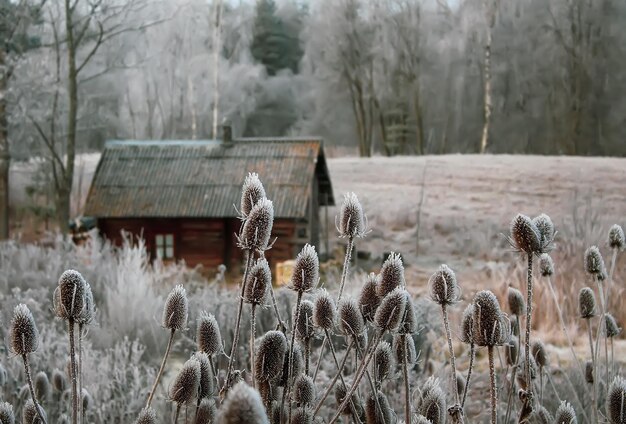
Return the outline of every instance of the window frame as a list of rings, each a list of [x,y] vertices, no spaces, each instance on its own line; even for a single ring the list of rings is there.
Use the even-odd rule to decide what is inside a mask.
[[[174,233],[167,233],[158,233],[154,235],[155,257],[161,260],[174,260],[176,257],[175,241],[175,237]]]

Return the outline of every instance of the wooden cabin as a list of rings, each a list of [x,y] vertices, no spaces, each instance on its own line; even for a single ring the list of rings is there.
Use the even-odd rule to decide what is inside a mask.
[[[236,244],[235,234],[239,231],[241,223],[235,207],[239,207],[242,185],[248,172],[258,172],[269,199],[273,201],[275,214],[273,234],[278,239],[266,255],[271,264],[293,258],[306,242],[319,246],[321,233],[327,234],[328,214],[320,214],[320,208],[334,205],[333,192],[321,138],[248,138],[220,141],[115,141],[107,142],[94,176],[83,215],[95,217],[100,233],[117,244],[122,243],[122,231],[142,237],[152,258],[159,258],[167,262],[183,260],[191,267],[199,264],[212,273],[219,264],[235,267],[242,262],[242,253]]]

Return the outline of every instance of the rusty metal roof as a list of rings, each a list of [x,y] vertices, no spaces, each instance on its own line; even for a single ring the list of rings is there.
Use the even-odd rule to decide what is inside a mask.
[[[334,205],[332,187],[324,155],[322,140],[313,138],[251,138],[235,140],[228,144],[218,141],[113,141],[107,142],[94,176],[84,211],[85,216],[114,218],[131,217],[235,217],[237,213],[232,205],[239,205],[242,184],[248,172],[257,172],[263,183],[268,197],[273,201],[276,218],[305,218],[311,193],[311,184],[314,177],[318,178],[321,205]]]

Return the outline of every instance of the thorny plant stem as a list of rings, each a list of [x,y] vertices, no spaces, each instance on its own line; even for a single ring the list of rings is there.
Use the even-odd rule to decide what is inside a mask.
[[[518,367],[517,363],[511,367],[511,377],[507,399],[507,407],[505,417],[505,424],[509,422],[510,415],[512,410],[512,395],[514,388],[515,380]]]
[[[330,351],[333,358],[335,364],[338,370],[338,375],[342,385],[347,392],[347,386],[343,377],[342,370],[344,364],[340,365],[337,359],[335,350],[333,345],[330,339],[330,335],[328,329],[324,329],[325,334],[329,342]],[[355,420],[359,421],[359,419],[357,411],[353,401],[350,398],[350,406],[352,413],[355,418]],[[348,352],[346,352],[346,357],[348,356]]]
[[[79,403],[80,414],[81,418],[81,422],[84,421],[85,412],[83,409],[82,395],[83,383],[83,378],[82,371],[83,367],[82,348],[83,324],[79,322],[78,329],[78,385],[79,395],[81,400]]]
[[[596,362],[594,352],[592,331],[590,319],[584,319],[587,323],[589,343],[592,363],[593,381],[592,394],[593,410],[594,418],[594,422],[599,422],[598,419],[599,414],[597,406],[597,383]]]
[[[595,348],[594,355],[595,353],[595,369],[599,371],[600,355],[600,339],[604,333],[606,336],[606,321],[605,317],[607,310],[607,305],[605,301],[605,293],[602,285],[602,281],[595,276],[593,277],[598,287],[601,307],[601,315],[597,330]],[[606,394],[608,399],[609,382],[608,379],[608,357],[607,336],[603,337],[607,375]]]
[[[458,390],[456,388],[456,364],[454,350],[453,350],[451,333],[447,311],[446,305],[444,303],[442,306],[442,312],[444,324],[450,357],[451,369],[451,383],[450,390],[455,392],[456,405],[460,405],[460,402]]]
[[[349,357],[350,351],[355,341],[351,341],[347,348],[341,363],[338,368],[338,370],[328,387],[324,394],[319,401],[314,411],[313,416],[315,416],[319,411],[325,399],[326,399],[333,388],[336,382],[342,374],[344,368],[348,357]]]
[[[70,344],[70,365],[71,369],[72,391],[72,424],[78,424],[78,408],[77,379],[77,370],[75,352],[74,318],[70,318],[68,321],[68,325]]]
[[[244,272],[242,280],[240,296],[233,343],[231,349],[227,372],[223,387],[220,391],[220,395],[224,398],[228,390],[228,386],[233,369],[239,340],[240,328],[244,297],[249,269],[253,254],[252,249],[246,249],[246,259]]]
[[[527,303],[526,307],[527,311],[526,322],[525,347],[525,372],[528,389],[528,398],[532,398],[532,389],[530,365],[530,342],[532,310],[533,288],[532,274],[533,258],[532,253],[527,253],[528,260],[527,273]]]
[[[314,383],[318,373],[324,353],[326,344],[327,344],[327,338],[324,336],[321,347],[320,348],[318,360],[312,377]]]
[[[281,318],[276,299],[274,292],[273,285],[270,285],[270,294],[272,302],[273,309],[277,320],[277,329],[284,333],[286,330],[285,326]]]
[[[408,350],[407,335],[403,334],[401,337],[403,345],[404,350],[403,373],[404,380],[405,400],[405,423],[411,423],[411,413],[410,392],[410,388],[408,374],[408,357],[409,359]]]
[[[171,329],[170,335],[164,356],[162,360],[161,365],[151,390],[150,391],[148,399],[147,398],[146,408],[149,408],[157,388],[160,379],[164,370],[166,362],[170,352],[175,332],[175,329]]]
[[[613,250],[610,269],[609,274],[609,276],[606,289],[606,306],[608,310],[610,307],[610,293],[613,280],[613,278],[617,257],[618,253],[618,249],[617,248],[613,248]]]
[[[289,391],[288,423],[291,421],[291,415],[292,409],[291,405],[293,369],[293,364],[294,360],[293,355],[295,339],[296,327],[296,321],[299,317],[301,304],[302,295],[302,291],[298,291],[296,307],[295,314],[292,320],[291,339],[289,348],[288,367],[288,376],[285,388],[282,395],[281,406],[280,410],[282,411],[284,408],[284,404]]]
[[[353,330],[351,331],[353,340],[355,345],[355,360],[358,364],[358,360],[363,358],[362,354],[361,349],[358,342],[358,337]],[[377,394],[377,389],[375,384],[368,369],[366,369],[365,374],[370,386],[372,393]],[[381,416],[384,416],[383,412],[378,399],[378,395],[374,397],[376,404],[377,408]]]
[[[467,377],[462,399],[461,404],[461,408],[463,408],[465,404],[466,398],[469,388],[474,364],[475,354],[475,346],[473,342],[473,340],[470,344],[470,359]]]
[[[255,344],[256,322],[256,304],[251,304],[251,326],[249,346],[250,354],[250,362],[252,382],[252,387],[256,389],[255,372]]]
[[[490,375],[491,391],[490,389],[491,397],[491,424],[497,424],[497,392],[495,370],[493,350],[493,346],[488,346],[489,367],[490,371]]]
[[[36,411],[42,423],[46,424],[46,421],[40,408],[41,408],[39,403],[36,397],[33,384],[32,379],[28,357],[25,353],[22,357],[27,381],[29,386],[31,397],[35,406]]]
[[[181,407],[181,404],[177,404],[177,405],[176,409],[173,423],[176,424],[178,421],[178,419]]]
[[[310,360],[311,346],[311,342],[310,338],[308,338],[304,341],[305,353],[305,375],[309,376]]]
[[[543,403],[543,390],[544,386],[543,381],[543,374],[544,370],[542,369],[545,367],[541,366],[539,367],[539,371],[540,389],[539,387],[540,393],[540,403]]]

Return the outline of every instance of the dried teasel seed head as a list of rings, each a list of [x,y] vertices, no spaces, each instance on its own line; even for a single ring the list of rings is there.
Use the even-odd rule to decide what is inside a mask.
[[[373,321],[375,313],[380,303],[380,299],[377,294],[377,282],[378,278],[375,273],[370,273],[362,287],[358,300],[359,306],[365,320],[369,322]]]
[[[272,201],[264,198],[256,203],[252,208],[245,221],[238,236],[238,244],[242,249],[253,250],[260,252],[267,250],[269,245],[274,218],[274,209]]]
[[[588,287],[583,287],[579,293],[579,314],[581,318],[585,319],[589,319],[595,316],[596,304],[595,295],[592,289]]]
[[[467,383],[465,378],[458,370],[455,375],[456,379],[457,392],[461,397],[465,389],[466,383]]]
[[[626,247],[626,238],[623,230],[620,225],[614,224],[610,229],[608,235],[608,242],[609,246],[613,249],[622,250]]]
[[[606,408],[609,421],[610,424],[622,424],[626,423],[626,379],[619,376],[616,376],[610,386],[607,399]]]
[[[416,424],[432,424],[432,422],[425,417],[421,415],[416,415],[418,416],[414,416],[414,420],[413,423]]]
[[[203,398],[196,412],[195,424],[210,424],[214,422],[217,414],[217,410],[214,399]]]
[[[314,306],[312,302],[308,300],[301,301],[299,314],[295,317],[295,323],[296,335],[298,339],[303,341],[308,340],[314,336],[313,313]]]
[[[553,418],[546,408],[540,405],[539,404],[535,410],[534,410],[533,414],[538,424],[553,424]]]
[[[540,367],[544,367],[548,365],[549,359],[545,344],[539,340],[535,340],[531,346],[531,353],[536,363]]]
[[[379,276],[379,280],[377,286],[376,285],[378,298],[383,298],[397,287],[404,287],[405,285],[404,268],[400,254],[391,252],[383,264]]]
[[[48,378],[45,372],[41,371],[36,374],[33,382],[36,399],[40,402],[50,398],[51,386]]]
[[[463,313],[461,326],[460,330],[461,330],[460,338],[464,343],[469,344],[473,343],[473,331],[474,323],[473,325],[474,313],[474,304],[468,304]]]
[[[249,173],[246,177],[243,185],[240,206],[240,212],[244,218],[248,216],[254,206],[262,199],[266,197],[266,193],[257,173]]]
[[[299,343],[294,343],[293,348],[292,375],[291,382],[292,384],[297,376],[301,374],[304,367],[304,361],[303,356],[302,349]],[[284,356],[284,359],[281,377],[276,384],[279,386],[287,386],[289,371],[288,366],[289,368],[290,357],[288,349],[287,350]]]
[[[556,412],[554,422],[557,424],[577,424],[577,419],[575,411],[569,402],[565,401],[562,401]]]
[[[166,300],[162,320],[163,327],[172,330],[182,330],[186,327],[188,315],[188,300],[186,291],[182,285],[176,285],[169,294]]]
[[[215,379],[212,372],[211,366],[210,359],[206,353],[202,352],[195,352],[191,358],[197,360],[200,365],[200,380],[198,388],[198,399],[202,399],[208,397],[212,395],[215,389]]]
[[[375,315],[374,323],[379,330],[383,332],[388,331],[393,331],[397,329],[404,314],[409,295],[407,291],[402,287],[398,287],[392,291],[383,298],[379,307]]]
[[[356,346],[357,344],[358,348],[364,351],[368,345],[368,339],[367,334],[365,331],[364,333],[357,335],[356,342]]]
[[[84,293],[85,295],[83,308],[81,312],[77,318],[77,323],[84,325],[88,325],[92,323],[95,317],[95,307],[93,295],[91,287],[89,283],[85,282],[85,288]]]
[[[315,400],[316,395],[315,386],[312,378],[305,374],[301,374],[300,376],[296,378],[294,385],[294,398],[295,402],[299,405],[308,405],[312,404]]]
[[[398,325],[397,333],[410,335],[416,333],[418,329],[417,326],[417,318],[414,305],[412,300],[410,296],[407,296],[407,300],[404,313],[401,320],[399,327]]]
[[[337,384],[334,391],[335,399],[337,404],[337,408],[342,404],[346,397],[347,393],[346,387],[351,387],[351,382],[346,379],[346,386],[342,384]],[[361,418],[364,413],[363,405],[360,403],[360,399],[355,392],[351,397],[351,402],[354,406],[360,422],[365,421]],[[352,411],[349,404],[341,411],[341,414],[352,416]],[[354,421],[358,421],[355,418]]]
[[[341,207],[338,224],[337,227],[340,237],[347,237],[352,238],[359,237],[364,237],[366,233],[366,222],[362,207],[355,193],[350,192],[344,195],[344,201]]]
[[[513,287],[508,288],[507,296],[509,309],[512,315],[523,316],[525,312],[526,307],[524,298],[521,292],[517,289]]]
[[[26,355],[37,350],[39,342],[39,334],[33,316],[28,307],[24,304],[20,304],[15,307],[13,316],[10,327],[10,341],[12,351],[17,355]]]
[[[535,218],[534,217],[533,222],[538,230],[540,237],[541,250],[544,251],[548,250],[555,237],[555,228],[553,223],[550,217],[547,214],[543,213]]]
[[[357,303],[353,298],[347,297],[340,300],[338,305],[339,321],[339,328],[346,336],[355,336],[363,333],[365,326],[364,320]]]
[[[621,332],[621,330],[612,314],[608,313],[604,313],[605,325],[605,333],[606,337],[610,338],[618,336]]]
[[[85,412],[86,411],[92,408],[93,404],[93,398],[89,392],[84,388],[83,388],[81,392],[82,408]]]
[[[259,305],[264,304],[270,287],[271,287],[271,271],[268,263],[265,258],[259,258],[250,269],[248,275],[244,293],[244,302],[254,305]]]
[[[389,378],[393,369],[393,358],[391,346],[385,341],[379,343],[374,352],[372,363],[372,371],[375,381],[380,382]]]
[[[335,302],[325,289],[321,289],[316,296],[313,311],[313,324],[322,329],[330,330],[334,327],[337,317],[337,312]]]
[[[429,377],[424,384],[416,400],[415,408],[418,414],[423,416],[434,424],[445,424],[446,414],[446,401],[445,394],[442,390],[439,384],[439,380],[433,377]]]
[[[0,422],[3,424],[14,424],[15,422],[15,417],[12,405],[10,403],[6,402],[0,402]]]
[[[591,360],[587,360],[585,363],[585,381],[589,384],[593,384],[594,382],[593,362]]]
[[[293,270],[291,281],[291,285],[294,290],[301,293],[311,290],[319,282],[319,261],[317,253],[314,246],[306,244],[300,253],[297,255]]]
[[[155,410],[151,408],[145,408],[143,409],[142,409],[134,423],[135,424],[155,424],[157,423],[157,419]]]
[[[84,312],[85,302],[85,297],[86,281],[78,271],[69,269],[63,272],[59,279],[57,288],[55,290],[53,298],[54,308],[56,316],[63,319],[67,319],[78,320]]]
[[[313,419],[313,411],[309,408],[297,408],[294,412],[292,417],[291,424],[313,424],[314,420]]]
[[[505,354],[506,362],[508,366],[513,366],[517,364],[519,353],[519,340],[516,336],[512,336],[507,344],[504,345]]]
[[[260,396],[258,392],[244,382],[239,382],[230,390],[224,402],[220,408],[217,423],[220,424],[270,424]]]
[[[502,345],[508,341],[510,337],[510,323],[506,315],[501,312],[498,300],[496,296],[490,291],[484,290],[477,293],[474,298],[473,339],[475,344],[479,346],[498,346]]]
[[[205,311],[202,311],[199,316],[198,321],[196,339],[198,350],[203,352],[210,356],[221,353],[223,348],[220,330],[214,315],[209,314]]]
[[[200,363],[195,359],[189,359],[184,363],[182,368],[179,372],[171,386],[169,392],[169,396],[170,400],[179,404],[185,404],[196,398],[198,392],[198,388],[200,384]]]
[[[283,332],[271,330],[264,334],[260,340],[255,361],[255,370],[257,381],[273,381],[280,377],[283,370],[284,362],[287,351],[287,341]]]
[[[428,283],[431,299],[442,306],[455,304],[459,301],[461,292],[454,272],[447,265],[443,264],[439,268],[430,278]]]
[[[417,362],[417,356],[414,339],[409,335],[404,335],[396,334],[394,336],[392,345],[396,362],[400,365],[404,365],[405,361],[408,366],[411,366]],[[405,342],[407,347],[406,352],[406,358],[405,355]]]
[[[552,258],[546,253],[544,253],[540,256],[539,261],[539,266],[540,274],[545,277],[553,276],[554,272],[554,264]]]
[[[510,227],[510,241],[513,247],[518,250],[530,254],[541,252],[541,235],[535,223],[526,215],[518,214],[512,221]]]
[[[378,389],[375,396],[373,392],[368,396],[365,407],[366,419],[366,424],[392,424],[393,413],[388,400],[384,393]]]
[[[38,414],[37,409],[32,399],[28,399],[25,404],[22,411],[22,420],[23,424],[45,424],[40,418]],[[41,405],[39,405],[39,409],[44,419],[47,421],[47,417],[46,413]]]
[[[584,258],[585,268],[586,272],[592,275],[599,277],[606,272],[605,264],[602,256],[597,246],[591,246],[585,251]]]

